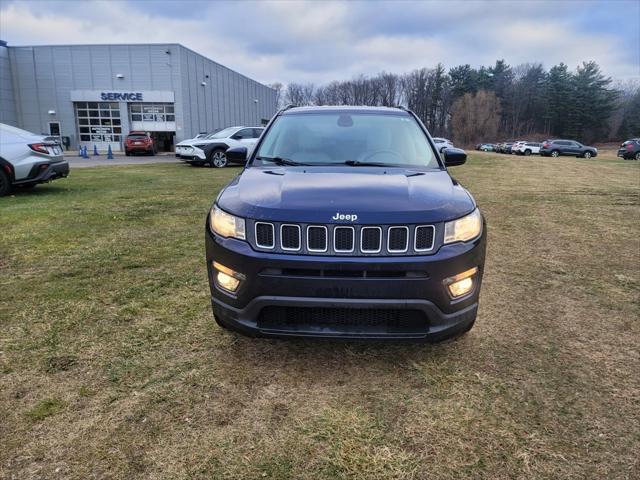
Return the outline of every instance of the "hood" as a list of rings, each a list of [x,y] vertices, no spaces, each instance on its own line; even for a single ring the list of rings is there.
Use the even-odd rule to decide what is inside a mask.
[[[336,214],[357,215],[356,224],[430,223],[451,220],[462,216],[475,209],[475,203],[467,191],[443,170],[427,171],[408,170],[403,168],[357,167],[340,167],[302,167],[274,168],[250,167],[234,179],[220,195],[217,201],[220,207],[230,213],[247,218],[266,220],[308,223],[352,223],[347,220],[332,220]]]

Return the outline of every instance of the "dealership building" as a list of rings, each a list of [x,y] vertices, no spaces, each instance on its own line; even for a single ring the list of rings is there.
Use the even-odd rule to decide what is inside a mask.
[[[110,145],[114,151],[122,151],[124,138],[132,130],[150,132],[160,151],[171,151],[175,143],[204,132],[211,132],[230,126],[257,126],[266,124],[276,110],[276,93],[273,89],[213,61],[179,44],[12,46],[0,40],[0,122],[40,134],[60,136],[69,142],[72,150],[80,145],[105,151]]]

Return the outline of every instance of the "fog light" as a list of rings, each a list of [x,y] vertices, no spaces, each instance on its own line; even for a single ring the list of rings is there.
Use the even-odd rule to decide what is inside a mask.
[[[475,267],[452,277],[448,278],[444,281],[449,293],[452,298],[459,298],[469,293],[473,290],[475,282],[474,276],[475,276],[479,268]]]
[[[217,286],[224,290],[232,293],[236,292],[241,282],[245,277],[244,275],[216,262],[213,262],[213,267],[217,272],[215,278]]]

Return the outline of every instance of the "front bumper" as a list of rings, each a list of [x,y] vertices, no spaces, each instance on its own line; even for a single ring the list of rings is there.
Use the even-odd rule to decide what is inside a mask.
[[[227,327],[251,336],[395,339],[438,341],[464,331],[472,325],[476,317],[485,257],[486,231],[474,242],[444,246],[432,255],[397,257],[335,257],[263,253],[254,251],[247,242],[217,236],[206,228],[206,256],[213,312],[219,322]],[[472,292],[461,299],[452,300],[447,293],[444,280],[474,267],[478,267]],[[245,278],[233,296],[216,285],[214,261],[243,274]],[[339,315],[340,321],[324,321],[323,312]],[[292,321],[291,315],[300,315],[300,321]]]
[[[196,161],[206,161],[206,155],[204,151],[200,149],[196,148],[191,148],[190,150],[176,149],[176,156],[181,159],[187,162]]]

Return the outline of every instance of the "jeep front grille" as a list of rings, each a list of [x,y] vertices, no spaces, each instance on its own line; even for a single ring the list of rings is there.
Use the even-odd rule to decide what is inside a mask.
[[[333,224],[321,225],[253,221],[253,229],[248,229],[248,240],[257,250],[270,251],[280,253],[294,253],[312,255],[361,256],[410,255],[419,255],[434,251],[439,231],[440,238],[442,234],[437,225],[337,225]]]

